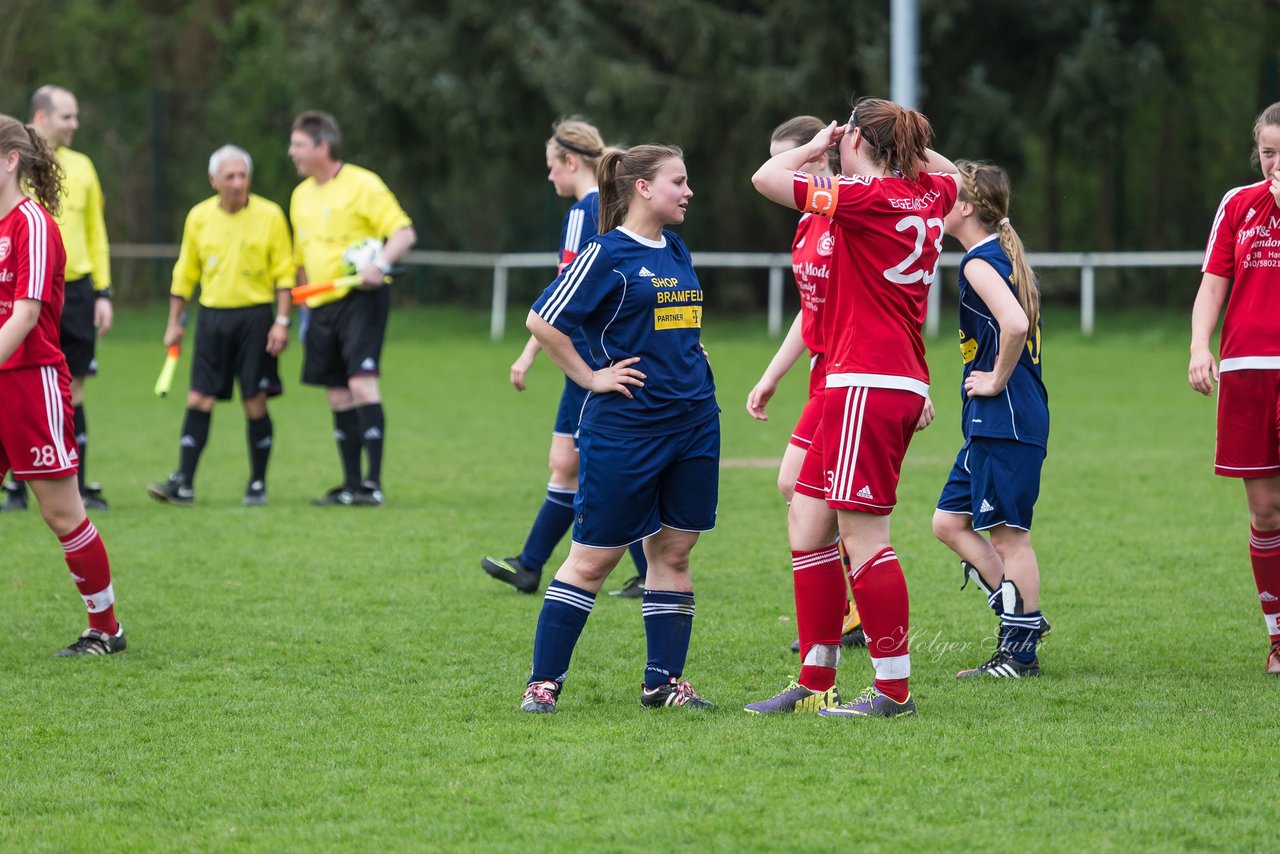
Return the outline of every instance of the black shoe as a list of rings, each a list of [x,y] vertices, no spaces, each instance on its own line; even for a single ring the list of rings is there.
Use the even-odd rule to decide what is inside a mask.
[[[85,630],[77,640],[67,647],[55,653],[55,657],[73,657],[91,655],[108,655],[124,651],[127,647],[125,636],[121,626],[115,635],[111,635],[103,631],[91,628]]]
[[[1040,669],[1037,658],[1026,664],[1018,660],[1006,649],[999,649],[989,661],[976,668],[961,671],[956,674],[957,678],[966,678],[988,676],[1000,678],[1012,678],[1035,677],[1040,676]]]
[[[641,705],[650,708],[675,707],[699,710],[714,708],[714,704],[699,697],[687,681],[678,681],[673,677],[669,682],[654,689],[649,689],[642,684]]]
[[[0,503],[0,512],[16,512],[28,509],[28,497],[25,485],[19,482],[9,482],[2,485],[5,495],[3,503]]]
[[[841,646],[846,649],[850,648],[865,647],[867,643],[866,635],[860,625],[859,625],[842,634],[841,639]],[[797,639],[791,646],[791,652],[799,654],[799,640]]]
[[[265,482],[260,480],[256,480],[249,483],[242,501],[242,506],[265,506],[268,502],[265,486]]]
[[[351,506],[355,504],[355,491],[343,486],[339,486],[331,489],[319,498],[311,500],[311,504],[315,506],[332,506],[336,505]]]
[[[384,496],[378,482],[366,480],[361,483],[360,487],[353,492],[353,505],[358,506],[381,507],[384,502]]]
[[[101,496],[101,485],[97,483],[86,484],[84,489],[81,493],[82,500],[86,510],[94,510],[105,511],[110,509],[108,502]]]
[[[540,585],[541,574],[525,568],[520,562],[518,557],[511,557],[500,559],[487,556],[480,563],[483,570],[492,577],[511,585],[523,593],[535,593]]]
[[[621,588],[615,591],[611,591],[608,595],[626,599],[642,599],[645,591],[645,578],[641,576],[637,575],[628,580]]]
[[[150,483],[147,488],[149,496],[158,502],[171,504],[177,506],[191,506],[194,501],[194,490],[183,482],[181,475],[175,473],[166,481],[162,483]]]

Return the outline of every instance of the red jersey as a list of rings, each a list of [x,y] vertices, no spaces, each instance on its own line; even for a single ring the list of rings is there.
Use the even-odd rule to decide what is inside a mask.
[[[792,267],[801,302],[801,328],[803,341],[810,352],[816,355],[824,352],[823,342],[819,318],[822,305],[825,301],[831,274],[834,240],[829,219],[805,213],[799,221],[792,247]]]
[[[1269,189],[1269,181],[1264,181],[1232,189],[1223,198],[1212,225],[1202,272],[1232,280],[1221,336],[1220,371],[1254,368],[1280,369],[1280,211]]]
[[[955,203],[958,187],[952,175],[921,173],[917,182],[898,177],[841,177],[834,179],[795,173],[794,192],[797,208],[832,219],[834,241],[833,278],[821,316],[822,338],[826,353],[826,387],[862,386],[903,389],[927,396],[929,377],[922,334],[928,290],[935,277],[943,238],[943,219]]]
[[[16,300],[33,299],[42,303],[37,323],[9,360],[0,366],[1,370],[60,364],[64,358],[60,348],[60,321],[64,298],[64,272],[66,257],[60,233],[51,215],[34,200],[26,198],[0,221],[0,326],[12,316]]]

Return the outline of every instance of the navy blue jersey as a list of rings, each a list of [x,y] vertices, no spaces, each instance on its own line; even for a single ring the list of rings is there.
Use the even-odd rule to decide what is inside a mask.
[[[961,383],[962,411],[962,430],[966,439],[972,436],[1010,439],[1046,448],[1049,429],[1047,394],[1041,377],[1041,327],[1038,319],[1004,390],[995,397],[967,397]],[[975,370],[989,372],[994,369],[999,347],[999,326],[991,311],[965,278],[964,267],[971,259],[980,259],[991,265],[1016,295],[1016,288],[1012,279],[1012,265],[995,234],[968,250],[961,262],[959,280],[959,332],[965,379]]]
[[[598,230],[599,196],[597,188],[593,188],[573,204],[563,219],[559,245],[557,275],[561,274],[577,256],[586,242],[596,235]],[[571,337],[580,356],[586,361],[589,353],[585,337],[579,332]]]
[[[583,408],[581,427],[605,433],[652,436],[672,434],[714,416],[719,410],[715,400],[712,372],[700,345],[703,295],[686,246],[676,234],[664,231],[662,241],[652,241],[619,228],[588,241],[577,259],[538,297],[532,309],[544,320],[568,336],[581,329],[588,343],[587,364],[596,370],[633,356],[641,359],[633,366],[646,375],[644,388],[631,387],[632,400],[618,393],[589,394]]]

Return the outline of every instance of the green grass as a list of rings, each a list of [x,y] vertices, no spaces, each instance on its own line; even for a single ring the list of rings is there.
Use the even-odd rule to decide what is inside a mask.
[[[542,494],[548,439],[560,378],[540,359],[525,395],[505,383],[520,341],[487,342],[485,316],[435,309],[395,315],[384,383],[389,430],[385,509],[310,508],[308,500],[336,482],[337,459],[322,393],[293,383],[272,409],[277,438],[268,508],[239,507],[248,465],[238,404],[220,406],[197,483],[198,506],[187,511],[151,504],[143,489],[174,467],[185,379],[166,402],[149,395],[162,357],[160,312],[124,313],[100,350],[104,374],[89,386],[90,478],[102,481],[113,510],[94,517],[111,553],[130,651],[111,660],[57,661],[49,655],[81,630],[84,614],[55,542],[35,513],[0,517],[4,634],[0,651],[0,845],[9,850],[312,849],[633,850],[671,845],[710,850],[961,849],[1260,849],[1273,847],[1280,683],[1262,673],[1265,639],[1247,559],[1247,517],[1239,484],[1212,477],[1213,406],[1185,387],[1186,318],[1105,318],[1097,338],[1081,339],[1069,314],[1050,319],[1043,349],[1054,423],[1035,532],[1053,635],[1044,645],[1038,682],[958,684],[952,674],[985,658],[979,647],[994,627],[979,594],[959,589],[958,561],[929,535],[930,512],[959,443],[958,357],[948,335],[930,344],[939,421],[915,440],[905,467],[893,536],[911,588],[916,719],[883,722],[745,716],[740,705],[775,692],[797,671],[784,513],[771,463],[723,469],[719,525],[693,552],[699,610],[687,675],[720,708],[704,716],[642,710],[637,701],[645,648],[638,604],[602,596],[576,653],[559,713],[551,718],[517,714],[541,598],[520,596],[479,572],[481,555],[517,551]],[[802,376],[789,378],[764,425],[749,420],[742,400],[773,351],[758,322],[712,322],[704,332],[718,380],[726,460],[777,460],[805,392]],[[871,679],[864,652],[842,664],[841,685],[854,693]],[[285,356],[286,379],[298,376],[297,344]]]

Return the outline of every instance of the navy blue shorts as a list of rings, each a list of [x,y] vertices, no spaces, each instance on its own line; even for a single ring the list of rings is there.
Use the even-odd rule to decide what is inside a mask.
[[[554,435],[573,437],[577,432],[583,406],[588,392],[576,383],[565,376],[565,385],[560,400],[553,431]]]
[[[1042,465],[1047,451],[1042,447],[1013,440],[981,437],[972,437],[960,451],[939,499],[937,510],[949,513],[972,516],[973,530],[985,530],[1001,525],[1030,531],[1035,503],[1038,499]]]
[[[719,415],[678,434],[654,437],[620,436],[579,430],[578,444],[580,453],[579,486],[574,504],[573,542],[597,548],[619,548],[656,534],[663,526],[682,531],[699,532],[714,529],[717,508],[720,443]]]

